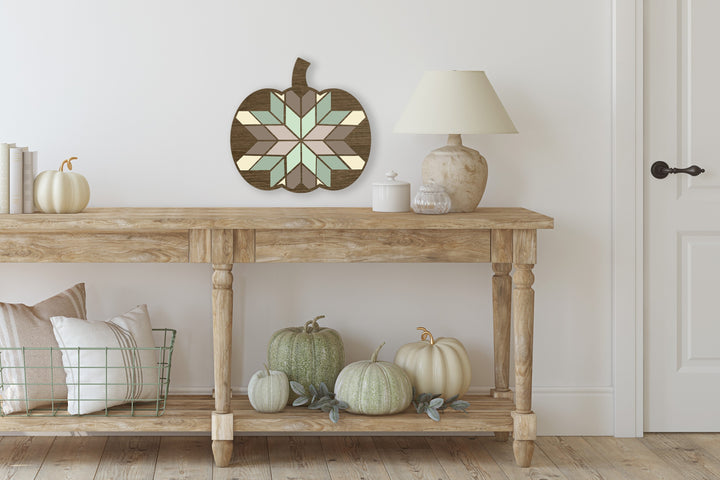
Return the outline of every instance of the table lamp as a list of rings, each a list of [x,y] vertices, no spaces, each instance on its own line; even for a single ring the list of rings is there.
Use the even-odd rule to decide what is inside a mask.
[[[470,212],[475,210],[483,195],[487,181],[487,162],[477,151],[462,145],[461,134],[518,133],[514,125],[486,76],[485,71],[426,71],[393,131],[400,133],[437,134],[448,134],[448,144],[431,152],[424,160],[422,166],[422,184],[434,183],[444,187],[451,199],[451,212]]]

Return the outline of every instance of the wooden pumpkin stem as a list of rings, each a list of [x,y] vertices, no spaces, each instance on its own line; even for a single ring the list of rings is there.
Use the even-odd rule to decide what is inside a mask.
[[[384,342],[375,350],[370,359],[370,362],[374,363],[377,362],[377,359],[379,352],[381,349],[385,344],[385,342]]]
[[[423,327],[417,327],[417,330],[422,331],[421,340],[425,341],[429,340],[430,345],[434,345],[435,341],[433,336],[430,331]]]
[[[72,165],[71,163],[72,161],[77,159],[77,157],[72,157],[63,161],[59,170],[60,171],[62,172],[65,165],[67,165],[67,169],[71,171],[72,169]]]
[[[263,364],[265,372],[268,377],[270,376],[270,371],[266,363]]]
[[[308,61],[298,57],[296,61],[293,69],[292,78],[292,89],[301,88],[309,88],[307,83],[306,74],[307,70],[310,65]]]
[[[324,318],[325,318],[325,315],[319,315],[321,316],[317,316],[311,320],[307,321],[304,326],[305,332],[307,333],[311,333],[316,332],[320,330],[320,326],[317,322],[317,320]]]

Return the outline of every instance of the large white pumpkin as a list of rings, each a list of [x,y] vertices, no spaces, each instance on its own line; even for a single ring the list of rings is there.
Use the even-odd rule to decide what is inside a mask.
[[[377,361],[377,356],[384,343],[375,350],[369,361],[360,361],[349,364],[338,375],[335,385],[336,399],[348,403],[348,412],[369,415],[382,415],[398,413],[405,410],[412,401],[412,385],[406,373],[398,366],[389,362]]]
[[[418,394],[423,393],[439,394],[446,400],[456,395],[461,397],[468,391],[471,380],[471,367],[467,351],[461,342],[454,338],[448,338],[442,337],[435,339],[429,331],[423,327],[418,327],[423,333],[420,341],[404,345],[397,351],[394,362],[403,368],[410,378]]]
[[[259,412],[266,413],[278,412],[284,409],[288,401],[289,393],[289,380],[285,373],[280,371],[270,370],[265,365],[265,369],[255,372],[250,379],[248,387],[248,398],[253,408]]]
[[[68,170],[72,170],[72,161],[76,156],[64,161],[58,171],[51,170],[42,172],[37,176],[34,182],[34,196],[35,204],[43,213],[77,213],[83,210],[89,202],[90,192],[88,183],[84,176],[71,171],[63,172],[63,167],[67,164]]]

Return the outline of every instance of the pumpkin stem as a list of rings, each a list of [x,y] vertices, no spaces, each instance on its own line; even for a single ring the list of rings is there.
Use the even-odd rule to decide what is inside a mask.
[[[266,375],[269,377],[270,375],[270,371],[266,363],[264,363],[263,366],[265,370]]]
[[[433,336],[430,331],[423,327],[417,327],[417,330],[422,331],[421,340],[425,341],[429,340],[430,345],[434,345],[435,341]]]
[[[70,170],[72,170],[72,163],[71,165],[72,160],[76,160],[78,158],[76,157],[72,157],[63,161],[59,170],[60,171],[62,172],[65,165],[67,165],[67,169]]]
[[[375,350],[370,359],[370,362],[374,363],[377,362],[377,359],[379,352],[381,349],[385,344],[385,342],[384,342]]]
[[[317,316],[311,320],[310,320],[305,323],[304,328],[306,333],[310,333],[319,331],[320,327],[318,323],[317,324],[317,320],[324,318],[325,318],[325,315],[319,315],[321,316]]]
[[[293,69],[292,78],[292,89],[301,88],[309,88],[307,83],[306,74],[307,70],[310,65],[310,62],[298,57],[296,61]]]

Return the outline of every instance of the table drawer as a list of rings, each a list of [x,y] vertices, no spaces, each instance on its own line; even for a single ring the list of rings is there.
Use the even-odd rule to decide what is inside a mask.
[[[255,230],[255,262],[290,262],[294,263],[309,262],[454,262],[473,263],[490,261],[490,230],[300,230]]]
[[[33,262],[56,263],[60,262],[77,263],[91,262],[96,263],[169,263],[188,262],[188,231],[167,231],[158,232],[111,233],[107,232],[79,233],[62,232],[42,233],[0,233],[0,262]]]

